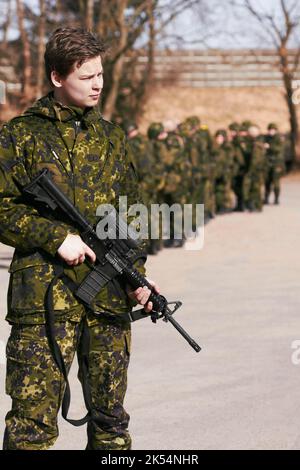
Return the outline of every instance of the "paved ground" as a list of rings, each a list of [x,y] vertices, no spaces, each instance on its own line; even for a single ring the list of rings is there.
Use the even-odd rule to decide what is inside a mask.
[[[180,249],[166,250],[156,257],[151,257],[148,264],[149,276],[158,281],[164,293],[170,300],[180,299],[185,303],[176,317],[204,349],[198,355],[189,347],[172,326],[161,322],[155,326],[147,320],[133,326],[133,345],[126,407],[131,416],[130,428],[136,449],[300,449],[300,401],[299,392],[300,366],[292,363],[292,343],[300,338],[300,248],[300,176],[291,176],[284,181],[282,203],[280,207],[268,206],[262,214],[233,214],[219,217],[205,228],[205,249],[197,252]],[[85,445],[85,431],[60,422],[60,434],[55,449],[82,449]],[[84,413],[74,367],[72,371],[73,397],[72,414],[79,417]],[[10,400],[4,394],[3,342],[1,345],[1,429]],[[6,270],[0,271],[2,318],[5,314]],[[9,255],[9,249],[2,246],[0,265],[6,265],[5,256]],[[0,339],[6,340],[8,329],[3,319]]]

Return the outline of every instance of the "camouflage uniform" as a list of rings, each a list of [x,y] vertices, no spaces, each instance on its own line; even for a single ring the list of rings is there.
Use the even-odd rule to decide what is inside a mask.
[[[269,134],[265,136],[264,140],[267,145],[266,156],[265,188],[265,204],[268,204],[271,191],[272,187],[274,189],[275,197],[275,204],[279,204],[280,188],[280,179],[284,172],[285,168],[283,154],[283,143],[279,134],[278,133],[278,127],[272,123],[268,125],[268,130],[274,129],[277,133],[273,135]]]
[[[162,123],[158,122],[156,123],[152,123],[149,127],[147,133],[149,141],[149,153],[150,159],[147,161],[152,165],[147,167],[147,176],[145,175],[148,181],[147,186],[152,188],[151,203],[160,205],[165,202],[164,195],[164,189],[166,181],[166,177],[164,169],[165,154],[167,153],[167,149],[165,139],[161,140],[160,135],[165,131]],[[163,230],[161,217],[152,213],[150,222],[153,238],[150,239],[151,243],[151,251],[155,253],[163,247]]]
[[[216,165],[212,150],[213,146],[213,142],[208,127],[202,124],[195,134],[195,140],[197,144],[198,158],[198,163],[200,170],[201,177],[200,188],[200,198],[199,202],[204,204],[205,219],[207,220],[214,217],[216,209],[215,200],[215,175]]]
[[[167,148],[170,154],[170,160],[165,170],[167,175],[168,180],[166,184],[166,188],[173,196],[174,201],[185,205],[189,200],[188,193],[190,186],[190,182],[189,177],[191,169],[190,164],[186,156],[184,139],[180,136],[178,132],[174,131],[175,132],[169,132],[166,141]]]
[[[136,167],[139,180],[140,189],[142,194],[142,198],[148,210],[148,235],[147,250],[149,254],[156,254],[159,248],[157,240],[151,240],[151,204],[155,204],[157,201],[157,185],[159,184],[157,180],[157,175],[161,173],[156,173],[155,167],[157,166],[150,142],[146,137],[139,133],[131,138],[129,136],[129,142],[134,158],[135,167]]]
[[[236,132],[236,135],[232,139],[230,143],[232,149],[233,161],[233,175],[232,188],[235,194],[236,198],[236,206],[235,210],[240,211],[244,211],[244,202],[243,191],[245,172],[246,165],[245,158],[242,145],[242,140],[238,133],[241,127],[236,123],[232,123],[229,127],[230,130]]]
[[[216,178],[215,182],[216,204],[216,211],[219,213],[223,213],[228,211],[232,209],[232,198],[231,191],[233,172],[233,167],[234,165],[231,145],[227,142],[227,134],[225,130],[219,130],[216,134],[213,150],[213,153],[216,164]],[[223,144],[219,145],[216,141],[217,135],[221,135],[225,138]]]
[[[244,140],[245,155],[247,155],[247,171],[244,180],[244,197],[245,207],[252,211],[261,211],[263,206],[262,192],[262,188],[264,180],[265,160],[265,150],[264,143],[258,138],[249,137]]]
[[[175,132],[169,132],[166,141],[167,152],[163,153],[164,161],[164,173],[165,177],[164,194],[164,202],[171,206],[180,208],[183,215],[185,200],[186,202],[186,194],[188,190],[187,183],[187,175],[185,171],[187,167],[184,151],[184,143],[182,138]],[[170,240],[165,240],[165,246],[171,246],[180,247],[184,243],[182,219],[179,219],[171,213]],[[178,238],[180,234],[182,237]]]
[[[57,416],[64,389],[64,383],[50,352],[44,325],[14,324],[7,345],[7,368],[6,391],[12,398],[12,408],[6,417],[6,429],[4,439],[4,450],[45,450],[54,444],[58,435]],[[93,422],[88,422],[88,450],[125,450],[131,448],[131,439],[127,429],[130,417],[122,407],[127,386],[127,371],[130,355],[130,327],[100,317],[96,322],[92,316],[89,320],[90,324],[89,382],[91,388],[93,408],[96,417],[103,422],[101,428]],[[81,323],[73,320],[56,322],[56,337],[68,369],[70,368],[76,350],[80,359],[80,341]]]
[[[96,108],[80,108],[64,106],[55,101],[52,92],[37,102],[22,115],[12,120],[4,126],[0,134],[0,190],[1,242],[16,247],[10,270],[7,319],[13,326],[7,349],[7,391],[13,399],[12,409],[7,416],[4,448],[9,449],[45,449],[52,445],[57,435],[56,417],[61,399],[62,378],[52,361],[45,337],[45,294],[53,276],[53,261],[57,250],[69,233],[77,233],[76,229],[63,218],[41,215],[21,194],[20,187],[28,183],[43,168],[47,167],[57,185],[92,224],[97,224],[96,207],[103,203],[113,204],[118,210],[118,195],[128,195],[128,206],[140,201],[134,168],[123,131],[108,121],[104,121]],[[104,287],[95,299],[93,311],[87,312],[60,279],[55,286],[53,302],[58,334],[66,360],[70,364],[78,343],[78,332],[82,327],[82,322],[86,321],[91,332],[91,369],[89,377],[96,411],[103,419],[103,427],[96,429],[91,423],[89,427],[89,449],[130,449],[130,437],[127,430],[128,417],[123,408],[130,344],[130,325],[121,323],[117,334],[109,314],[117,315],[131,311],[132,303],[127,296],[123,282],[115,280]],[[74,267],[64,266],[64,272],[78,284],[91,269],[84,263]],[[137,264],[139,271],[144,272],[142,258]]]
[[[198,159],[198,151],[196,143],[194,139],[192,126],[186,121],[178,125],[178,135],[183,140],[184,150],[183,148],[184,161],[183,159],[184,165],[185,179],[183,199],[185,204],[189,204],[193,207],[200,202],[200,187],[201,177]],[[196,214],[193,210],[192,217],[192,230],[196,231]]]

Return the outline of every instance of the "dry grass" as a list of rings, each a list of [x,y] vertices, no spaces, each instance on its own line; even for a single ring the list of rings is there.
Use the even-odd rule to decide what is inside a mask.
[[[255,122],[264,130],[270,121],[278,123],[281,131],[284,132],[289,130],[289,121],[287,107],[284,96],[284,90],[278,87],[236,88],[216,88],[196,89],[172,87],[157,87],[152,93],[145,108],[145,112],[141,124],[142,131],[145,131],[148,125],[154,121],[165,121],[172,120],[183,121],[187,116],[194,115],[198,115],[201,119],[202,123],[207,125],[214,131],[221,127],[227,126],[231,121],[241,121],[249,119]]]

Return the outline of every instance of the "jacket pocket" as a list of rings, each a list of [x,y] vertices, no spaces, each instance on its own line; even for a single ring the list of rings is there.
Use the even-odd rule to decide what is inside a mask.
[[[8,298],[8,309],[11,311],[21,311],[24,313],[32,313],[40,311],[45,311],[45,302],[47,290],[50,283],[54,276],[52,265],[42,260],[36,254],[29,257],[18,259],[12,262],[9,272],[11,273],[10,280]],[[77,301],[71,292],[61,280],[58,280],[53,289],[54,302],[54,310],[66,310],[78,305]]]
[[[8,341],[6,350],[7,362],[7,367],[6,382],[5,386],[7,394],[13,398],[25,402],[29,407],[32,402],[39,402],[44,399],[47,395],[45,372],[45,354],[40,354],[35,341],[18,337],[11,336]]]

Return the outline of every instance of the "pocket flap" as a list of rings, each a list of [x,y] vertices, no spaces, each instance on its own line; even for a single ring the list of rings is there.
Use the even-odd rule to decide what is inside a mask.
[[[35,253],[24,256],[18,257],[13,259],[8,270],[9,274],[14,272],[24,268],[42,265],[49,264],[49,263],[39,252],[35,252]]]

